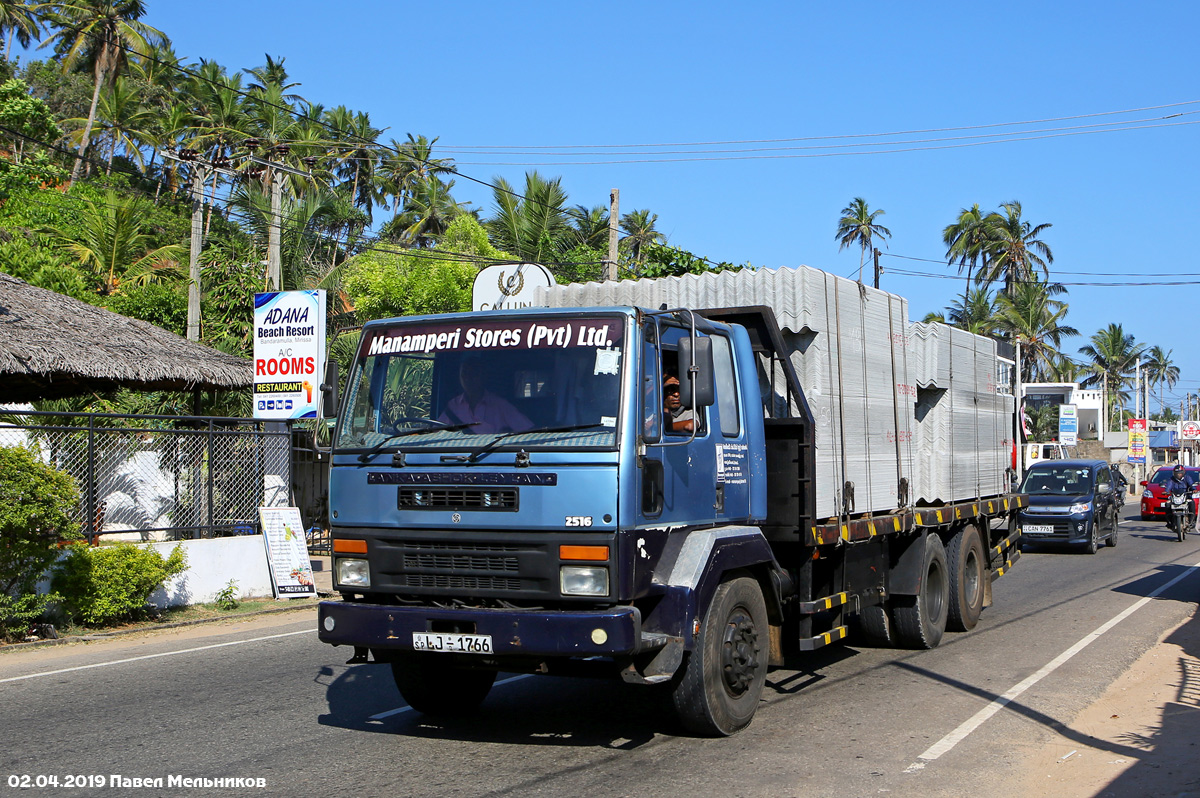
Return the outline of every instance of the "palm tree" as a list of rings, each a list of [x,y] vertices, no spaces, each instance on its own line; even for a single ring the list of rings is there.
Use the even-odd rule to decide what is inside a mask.
[[[572,244],[574,236],[566,209],[567,196],[561,185],[561,178],[546,180],[535,171],[526,172],[525,190],[519,195],[503,177],[497,177],[494,182],[495,215],[485,225],[496,248],[506,251],[527,262],[538,263],[550,262]]]
[[[1077,362],[1064,355],[1060,354],[1050,360],[1046,374],[1047,381],[1061,383],[1077,383],[1084,374],[1084,368]]]
[[[970,289],[972,277],[979,274],[981,262],[986,267],[988,255],[987,244],[989,237],[984,215],[977,203],[968,209],[961,209],[957,221],[943,229],[943,241],[947,248],[946,253],[948,264],[957,263],[959,275],[966,269],[966,284],[964,288],[964,299]]]
[[[982,336],[994,336],[1000,331],[997,301],[986,286],[981,286],[965,292],[962,300],[956,299],[948,309],[949,324]]]
[[[569,212],[577,240],[579,245],[593,249],[606,250],[608,245],[610,208],[603,205],[594,206],[590,209],[582,205],[576,205],[573,210]]]
[[[631,211],[620,218],[620,228],[627,234],[621,243],[629,249],[631,260],[636,264],[640,264],[644,258],[643,250],[647,245],[661,243],[665,240],[663,235],[655,228],[658,216],[644,209]]]
[[[1037,381],[1048,373],[1055,359],[1061,354],[1058,350],[1063,337],[1077,335],[1077,330],[1063,323],[1068,310],[1066,303],[1051,298],[1066,291],[1061,285],[1043,283],[1035,279],[1016,286],[1012,294],[1002,294],[997,298],[998,312],[998,326],[1009,335],[1011,341],[1021,343],[1022,381]]]
[[[435,176],[431,176],[415,186],[406,200],[401,213],[381,228],[380,235],[410,246],[425,248],[434,246],[453,220],[461,214],[471,212],[454,200],[451,194],[455,181],[443,181]]]
[[[150,249],[151,235],[146,231],[148,216],[142,202],[136,197],[124,196],[110,189],[99,201],[83,199],[84,205],[79,209],[77,224],[42,229],[58,247],[70,254],[77,263],[97,277],[100,282],[100,293],[106,295],[115,291],[124,278],[139,283],[153,280],[166,269],[175,269],[184,247],[173,244]]]
[[[4,59],[10,58],[12,41],[14,37],[23,48],[28,48],[34,39],[40,35],[40,23],[42,19],[42,3],[29,0],[0,0],[0,35],[7,35]]]
[[[873,239],[878,236],[882,238],[891,236],[890,230],[875,222],[878,216],[886,214],[883,210],[870,211],[864,199],[856,196],[841,212],[842,216],[839,220],[835,238],[839,243],[839,251],[847,246],[858,245],[861,249],[858,281],[862,282],[862,268],[867,253],[871,251]]]
[[[1085,387],[1101,384],[1106,412],[1105,431],[1111,426],[1117,409],[1129,399],[1124,389],[1131,379],[1144,347],[1136,343],[1133,336],[1125,333],[1120,324],[1111,323],[1106,327],[1091,336],[1091,343],[1080,348],[1079,352],[1091,359],[1089,374],[1080,384]]]
[[[1048,264],[1053,262],[1052,250],[1038,237],[1053,225],[1046,223],[1035,226],[1021,218],[1022,208],[1018,201],[1012,200],[1001,205],[1002,212],[992,212],[985,218],[987,259],[983,280],[993,282],[1003,275],[1005,283],[1005,292],[1011,296],[1018,281],[1032,279],[1038,269],[1048,279]]]
[[[1147,352],[1145,365],[1145,377],[1148,383],[1158,383],[1160,412],[1164,410],[1164,399],[1163,386],[1172,387],[1177,383],[1180,375],[1180,369],[1171,361],[1172,350],[1165,351],[1159,346],[1153,346]]]
[[[95,79],[90,109],[71,175],[72,183],[78,178],[89,143],[102,88],[124,68],[130,54],[146,56],[152,46],[166,44],[166,34],[140,21],[146,10],[143,0],[72,0],[54,4],[51,19],[57,30],[41,46],[57,41],[64,49],[62,60],[63,71],[70,71],[82,58],[92,62]]]
[[[406,142],[400,142],[392,138],[376,173],[377,184],[383,196],[391,196],[393,217],[398,215],[401,207],[419,184],[431,177],[454,173],[453,159],[433,158],[432,149],[438,138],[429,139],[425,136],[408,133]]]
[[[119,76],[111,84],[102,96],[97,109],[98,124],[90,132],[81,126],[87,121],[82,119],[64,120],[67,125],[81,125],[70,137],[72,143],[86,135],[90,137],[103,137],[108,139],[109,147],[106,163],[106,174],[110,174],[117,149],[122,149],[126,156],[144,168],[145,161],[140,148],[142,144],[152,142],[154,137],[150,131],[159,115],[154,110],[143,104],[141,93]]]

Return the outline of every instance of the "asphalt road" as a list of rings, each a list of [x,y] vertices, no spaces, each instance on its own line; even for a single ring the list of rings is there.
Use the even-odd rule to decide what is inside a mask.
[[[712,740],[683,737],[670,715],[668,698],[653,690],[587,680],[502,676],[477,719],[448,723],[431,721],[405,708],[384,665],[344,666],[350,652],[318,644],[312,612],[90,644],[0,654],[0,793],[79,795],[385,795],[408,796],[805,796],[1010,794],[1015,765],[1094,699],[1166,630],[1191,614],[1200,595],[1200,537],[1176,543],[1163,526],[1125,519],[1118,546],[1095,554],[1031,551],[995,587],[995,602],[972,633],[948,635],[938,650],[911,652],[846,645],[830,647],[771,673],[764,702],[750,728],[729,739]],[[170,777],[263,779],[266,787],[169,787]],[[162,788],[111,787],[112,775],[163,780]],[[70,776],[104,775],[106,785],[66,788]],[[36,788],[40,779],[58,778],[58,787]],[[31,789],[15,787],[27,775]]]

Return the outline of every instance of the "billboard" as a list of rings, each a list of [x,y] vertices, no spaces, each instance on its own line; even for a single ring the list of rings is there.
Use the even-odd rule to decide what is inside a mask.
[[[1180,438],[1185,441],[1193,441],[1200,440],[1200,421],[1181,421]]]
[[[1059,405],[1059,424],[1058,439],[1063,445],[1074,446],[1078,444],[1078,421],[1077,406],[1068,404]]]
[[[1147,463],[1148,439],[1148,428],[1146,419],[1128,419],[1128,454],[1127,461],[1132,464],[1143,464]]]
[[[281,420],[316,417],[320,395],[319,386],[324,372],[326,297],[324,290],[255,293],[254,324],[254,418]]]

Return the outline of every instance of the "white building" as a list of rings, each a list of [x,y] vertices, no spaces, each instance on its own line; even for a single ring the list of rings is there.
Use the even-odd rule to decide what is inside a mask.
[[[1076,406],[1078,419],[1078,435],[1080,439],[1098,439],[1102,415],[1102,391],[1095,389],[1081,389],[1077,383],[1022,383],[1022,394],[1027,410],[1050,405],[1070,404]]]

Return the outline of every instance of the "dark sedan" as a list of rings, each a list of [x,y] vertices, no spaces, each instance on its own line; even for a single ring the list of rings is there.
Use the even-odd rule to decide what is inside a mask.
[[[1095,553],[1103,540],[1110,546],[1116,546],[1118,534],[1119,506],[1109,464],[1098,460],[1056,460],[1039,463],[1030,468],[1021,484],[1020,492],[1029,495],[1029,506],[1021,510],[1019,517],[1023,543],[1057,543],[1083,546],[1088,553]]]

